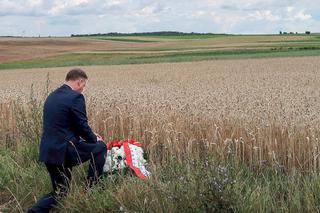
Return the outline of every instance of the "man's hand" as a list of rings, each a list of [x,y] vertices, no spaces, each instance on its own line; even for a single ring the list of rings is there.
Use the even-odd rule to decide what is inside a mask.
[[[96,136],[98,141],[103,141],[103,138],[97,133],[95,133]]]

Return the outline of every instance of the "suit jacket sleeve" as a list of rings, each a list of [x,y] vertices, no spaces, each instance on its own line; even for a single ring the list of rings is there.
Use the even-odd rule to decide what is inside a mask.
[[[79,94],[75,99],[72,106],[71,110],[73,118],[77,132],[79,135],[81,137],[89,143],[95,143],[97,142],[97,138],[96,136],[91,129],[88,123],[88,121],[86,111],[85,100],[83,95],[81,94]]]

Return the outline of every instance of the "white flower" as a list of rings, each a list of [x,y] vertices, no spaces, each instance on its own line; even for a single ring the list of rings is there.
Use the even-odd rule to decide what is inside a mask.
[[[126,167],[126,165],[124,161],[125,161],[125,155],[124,150],[122,145],[121,148],[116,147],[112,148],[112,155],[113,165],[112,170],[117,170],[122,169]]]
[[[103,170],[105,172],[112,172],[121,170],[127,167],[128,167],[128,163],[127,163],[123,145],[119,148],[120,147],[114,147],[110,150],[107,151],[106,161]],[[147,164],[146,160],[143,157],[143,150],[141,147],[131,144],[129,144],[130,152],[131,153],[132,165],[137,168],[142,172],[142,174],[146,176],[150,176],[150,172],[147,171],[145,167]]]
[[[103,169],[103,171],[107,172],[105,171],[110,171],[112,167],[112,161],[111,154],[111,150],[108,150],[107,153],[106,159]]]
[[[124,151],[123,146],[121,147],[122,148],[114,147],[110,150],[107,151],[106,161],[103,170],[106,172],[111,171],[109,170],[114,171],[122,169],[126,167],[125,160],[125,155]]]

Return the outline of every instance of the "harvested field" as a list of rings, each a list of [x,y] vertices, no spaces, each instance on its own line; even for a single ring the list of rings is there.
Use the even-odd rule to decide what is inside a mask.
[[[191,148],[196,144],[201,143],[200,149],[205,149],[223,159],[227,157],[229,152],[234,152],[238,160],[252,163],[275,162],[288,168],[296,168],[315,171],[320,169],[320,146],[318,142],[320,118],[319,114],[320,106],[318,99],[320,92],[319,86],[320,80],[318,72],[320,68],[319,57],[231,60],[225,60],[185,63],[171,63],[142,65],[100,66],[82,67],[89,73],[89,81],[86,94],[90,119],[95,129],[103,133],[105,138],[112,138],[115,134],[124,137],[132,137],[143,141],[150,154],[150,161],[159,161],[158,149],[165,147],[171,147],[160,159],[165,160],[172,155],[181,158],[186,154],[195,153],[200,154],[200,150]],[[44,90],[46,86],[46,74],[50,74],[50,89],[55,88],[60,84],[69,68],[52,68],[48,69],[12,70],[1,70],[0,89],[1,99],[3,103],[20,98],[27,101],[30,94],[31,83],[34,83],[34,95],[41,99],[44,95]],[[13,127],[7,126],[7,131],[16,132]],[[162,145],[155,149],[155,144]]]
[[[311,39],[314,37],[296,36],[225,36],[202,39],[200,36],[199,39],[171,39],[159,37],[91,37],[53,38],[30,38],[0,37],[0,63],[41,58],[48,58],[60,55],[80,52],[113,51],[129,50],[133,52],[139,50],[151,50],[154,54],[160,50],[168,50],[175,49],[180,50],[186,48],[192,49],[211,48],[239,48],[257,46],[268,46],[272,43],[291,41],[302,41],[306,39]],[[146,42],[137,42],[139,41],[148,41]]]
[[[117,41],[118,42],[110,41],[106,41],[93,39],[73,38],[0,38],[0,54],[0,62],[3,62],[15,60],[21,60],[37,58],[44,58],[63,54],[77,52],[81,51],[116,50],[120,49],[149,47],[153,46],[157,46],[157,44],[150,44],[132,43]]]

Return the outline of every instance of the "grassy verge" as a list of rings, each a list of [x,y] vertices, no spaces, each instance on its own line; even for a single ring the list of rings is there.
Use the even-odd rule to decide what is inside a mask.
[[[50,58],[28,60],[0,63],[0,69],[38,68],[55,67],[90,65],[109,65],[132,64],[157,63],[168,62],[175,62],[196,61],[216,59],[225,59],[248,58],[273,57],[304,56],[320,56],[320,47],[314,46],[302,46],[300,47],[277,47],[265,49],[248,49],[214,50],[207,50],[192,52],[164,53],[136,53],[132,54],[126,53],[88,53],[70,54],[62,55]]]
[[[172,212],[297,212],[305,211],[316,212],[320,206],[320,177],[318,173],[305,175],[300,172],[286,172],[277,167],[269,166],[257,169],[243,165],[233,166],[233,162],[218,162],[209,156],[203,160],[187,159],[183,162],[176,161],[174,158],[162,165],[151,165],[152,177],[146,181],[142,181],[135,177],[125,176],[110,176],[106,175],[101,183],[93,188],[89,193],[84,193],[84,184],[86,165],[78,167],[74,170],[71,191],[67,197],[59,203],[56,209],[60,212]],[[50,181],[45,168],[21,149],[17,153],[7,150],[0,153],[0,187],[1,191],[0,200],[1,211],[8,212],[24,212],[45,193],[51,190]]]
[[[212,153],[204,151],[202,155],[190,152],[183,158],[179,158],[178,153],[168,156],[165,151],[158,149],[157,154],[160,163],[154,162],[148,166],[153,175],[149,180],[143,181],[133,176],[112,176],[105,174],[104,178],[101,183],[93,188],[90,192],[84,193],[84,180],[86,175],[87,163],[73,170],[73,176],[70,193],[55,209],[61,212],[208,212],[317,212],[320,206],[320,175],[316,172],[303,173],[294,169],[288,170],[277,164],[262,164],[258,162],[249,165],[244,162],[240,163],[232,151],[224,160],[219,160]],[[43,165],[37,161],[37,151],[39,134],[41,130],[41,119],[42,103],[32,99],[26,109],[17,103],[15,116],[18,120],[19,134],[13,142],[14,146],[5,146],[0,142],[0,212],[24,212],[45,193],[51,190],[49,177]],[[194,148],[198,150],[203,150],[203,144],[197,143]],[[153,146],[150,150],[157,147]]]

